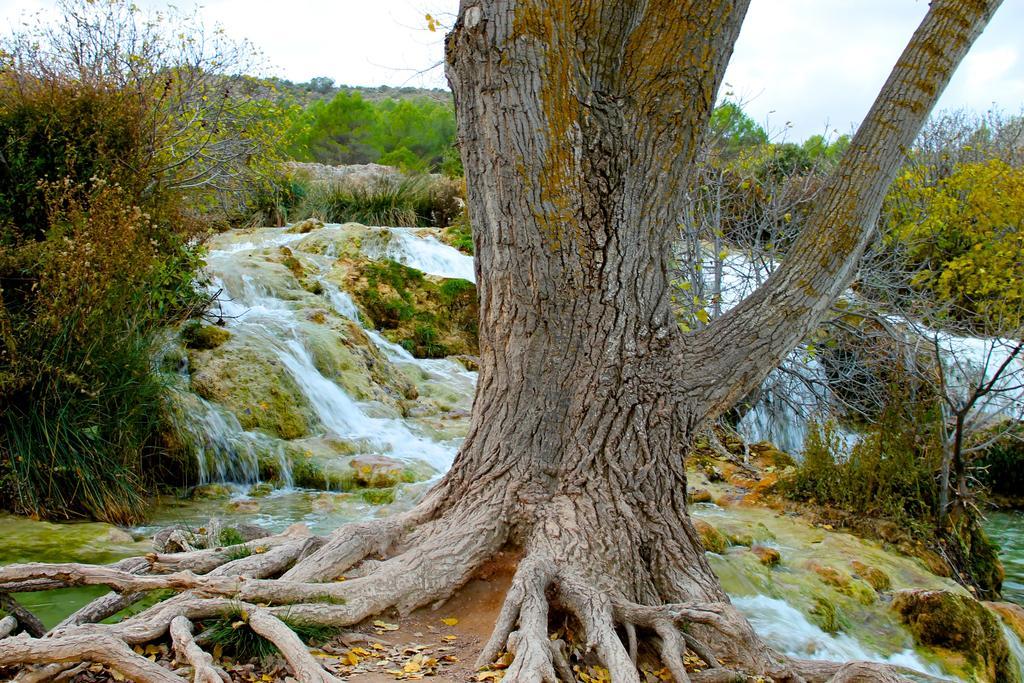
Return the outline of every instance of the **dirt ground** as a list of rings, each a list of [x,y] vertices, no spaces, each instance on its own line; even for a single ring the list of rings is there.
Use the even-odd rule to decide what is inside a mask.
[[[338,651],[345,647],[359,658],[359,663],[351,667],[345,666],[343,657],[340,674],[345,678],[363,683],[384,683],[399,680],[415,680],[429,675],[431,681],[468,681],[477,677],[475,662],[495,623],[514,571],[517,558],[510,553],[502,553],[444,604],[435,608],[422,608],[403,618],[377,619],[347,633],[325,650]],[[370,653],[364,657],[361,652]]]

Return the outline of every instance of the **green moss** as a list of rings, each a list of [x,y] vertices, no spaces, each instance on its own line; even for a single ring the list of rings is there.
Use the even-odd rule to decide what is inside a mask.
[[[844,630],[848,625],[848,621],[840,608],[835,605],[832,601],[822,596],[814,596],[814,606],[810,612],[810,619],[823,630],[831,634],[835,634]]]
[[[189,494],[189,497],[195,500],[206,500],[227,499],[231,497],[231,490],[223,484],[207,484],[195,487]]]
[[[962,656],[970,673],[980,672],[989,680],[1011,683],[1020,683],[1020,675],[1013,661],[999,619],[979,602],[971,597],[944,591],[929,591],[916,590],[897,592],[891,606],[910,630],[919,644],[944,649]]]
[[[211,351],[197,352],[192,355],[192,386],[195,392],[204,398],[219,403],[232,411],[245,429],[259,430],[284,439],[295,439],[305,436],[316,423],[315,414],[294,380],[269,349],[262,349],[235,337],[231,342]]]
[[[395,488],[369,488],[364,489],[359,492],[360,497],[366,502],[375,505],[385,505],[394,503],[395,499]]]
[[[699,535],[703,546],[707,551],[719,554],[723,554],[728,546],[728,538],[709,523],[703,520],[694,520],[693,524],[695,529]]]
[[[390,260],[371,262],[352,260],[342,264],[344,287],[351,292],[363,315],[372,326],[383,332],[388,339],[403,346],[417,357],[443,357],[449,355],[476,354],[478,345],[478,312],[475,284],[459,279],[428,278],[420,271]]]
[[[192,320],[184,325],[181,332],[182,340],[188,349],[207,350],[219,347],[231,338],[231,333],[222,327],[211,325],[205,325],[197,320]]]

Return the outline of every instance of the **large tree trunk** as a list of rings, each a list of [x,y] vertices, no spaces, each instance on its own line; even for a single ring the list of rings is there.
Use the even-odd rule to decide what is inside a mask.
[[[508,648],[515,656],[506,681],[550,681],[571,676],[560,650],[548,638],[549,604],[573,616],[616,683],[640,681],[633,657],[637,632],[656,645],[677,681],[688,681],[680,656],[687,646],[713,666],[793,680],[866,680],[868,668],[788,662],[765,647],[730,603],[712,572],[687,514],[685,457],[695,431],[751,389],[819,322],[833,298],[847,286],[874,224],[885,189],[950,75],[997,6],[998,0],[936,0],[843,160],[809,226],[781,268],[748,301],[699,332],[683,336],[670,308],[669,249],[684,211],[693,162],[749,0],[464,0],[447,46],[448,73],[456,99],[476,251],[480,304],[480,375],[470,432],[451,471],[414,510],[399,517],[350,525],[275,581],[217,576],[142,577],[68,568],[0,571],[0,580],[88,581],[120,586],[174,587],[255,602],[287,603],[290,617],[332,625],[349,625],[392,606],[404,611],[447,597],[506,543],[521,548],[522,559],[482,663]],[[155,636],[176,615],[201,619],[228,603],[185,595],[120,624],[67,627],[65,637],[100,631],[136,643]],[[0,663],[38,656],[29,645],[0,640]],[[159,564],[207,562],[212,555],[156,559]],[[278,554],[299,553],[296,541],[282,537]],[[344,574],[345,583],[320,583]]]

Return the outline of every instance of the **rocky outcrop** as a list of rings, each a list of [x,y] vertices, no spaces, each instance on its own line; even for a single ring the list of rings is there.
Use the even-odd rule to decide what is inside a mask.
[[[1005,683],[1021,683],[1020,674],[1013,660],[999,620],[993,612],[971,597],[947,591],[906,590],[897,592],[892,603],[893,608],[912,633],[917,643],[931,647],[941,656],[947,666],[966,680],[981,680]]]

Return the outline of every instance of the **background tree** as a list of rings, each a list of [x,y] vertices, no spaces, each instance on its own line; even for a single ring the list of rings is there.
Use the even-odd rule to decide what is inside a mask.
[[[730,602],[712,572],[687,513],[684,459],[697,430],[754,388],[826,316],[833,301],[847,287],[872,233],[885,192],[940,92],[1000,2],[935,0],[809,214],[806,227],[778,269],[747,299],[704,329],[684,335],[670,307],[670,246],[687,201],[686,194],[722,77],[749,3],[743,0],[705,2],[465,0],[446,45],[448,73],[456,98],[477,261],[480,307],[480,374],[470,431],[452,469],[413,510],[396,517],[347,525],[276,580],[177,575],[175,581],[75,568],[57,576],[94,576],[100,582],[203,590],[172,599],[117,625],[73,627],[42,641],[0,641],[0,662],[46,661],[79,647],[140,668],[147,662],[115,644],[163,633],[171,617],[209,614],[233,603],[203,596],[230,595],[279,644],[297,672],[310,661],[268,623],[286,602],[290,617],[341,627],[393,606],[403,611],[446,598],[499,550],[511,543],[522,556],[481,664],[508,650],[514,657],[504,677],[511,681],[551,681],[570,674],[559,643],[548,636],[552,608],[569,615],[586,645],[619,682],[640,681],[635,659],[639,638],[653,646],[677,681],[690,680],[681,660],[684,646],[702,654],[711,670],[702,680],[729,680],[740,672],[800,681],[894,680],[890,669],[795,660],[769,651]],[[325,584],[376,552],[383,557],[355,570],[360,578]],[[322,671],[306,680],[330,680]],[[97,646],[98,632],[111,638]]]

